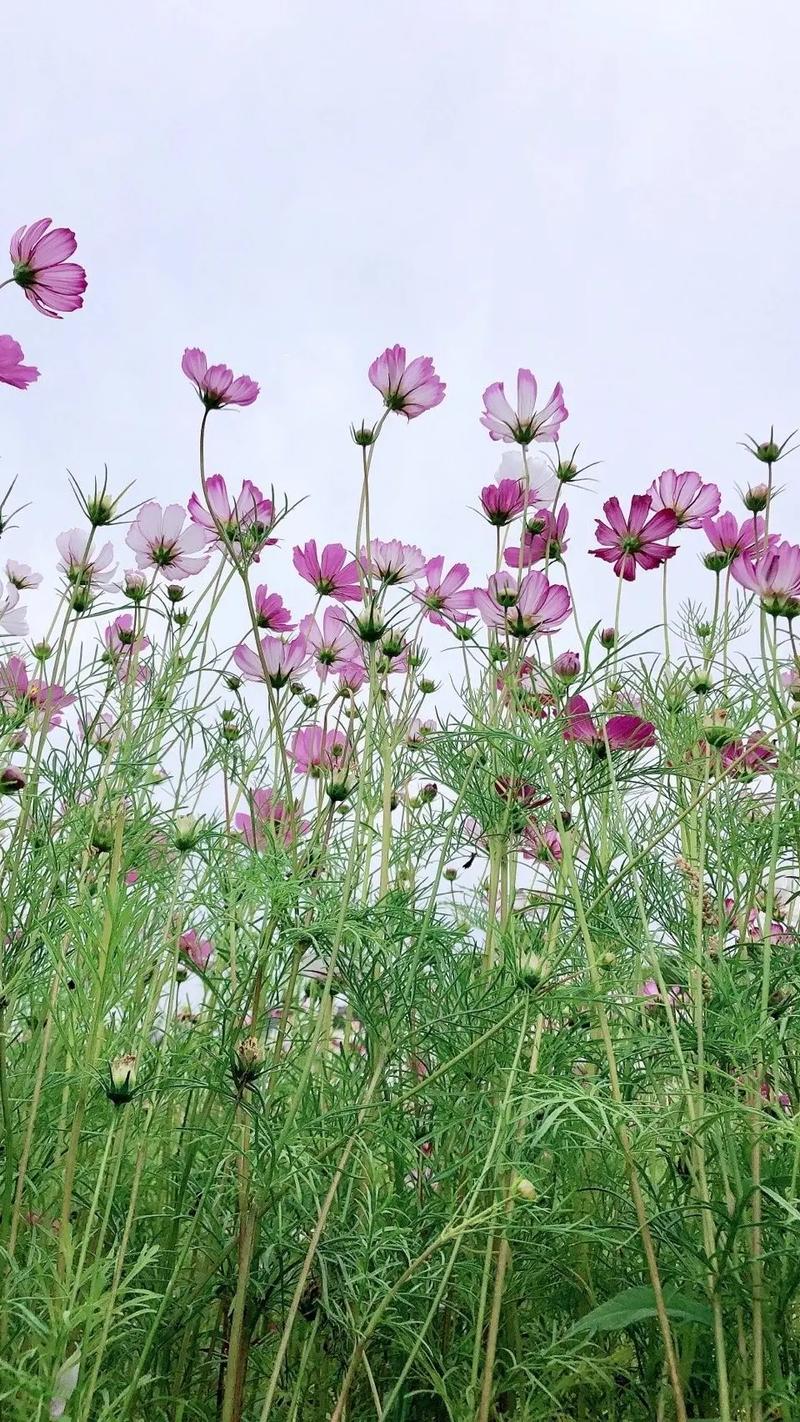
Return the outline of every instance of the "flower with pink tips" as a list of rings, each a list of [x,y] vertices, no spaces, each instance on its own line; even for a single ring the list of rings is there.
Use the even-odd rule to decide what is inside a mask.
[[[369,550],[362,548],[358,560],[360,568],[365,574],[368,572],[385,586],[401,585],[417,578],[424,569],[426,562],[425,556],[417,546],[404,543],[396,539],[387,542],[377,539],[371,539]]]
[[[516,478],[510,479],[505,478],[482,488],[480,496],[481,507],[488,522],[495,527],[503,527],[510,523],[522,512],[526,502],[524,481]]]
[[[732,566],[732,575],[740,585],[757,595],[763,610],[774,617],[783,616],[790,620],[800,614],[800,546],[785,541],[763,552],[756,563],[748,556],[741,556]]]
[[[671,510],[663,509],[653,513],[650,495],[633,495],[628,516],[623,514],[618,498],[612,497],[603,504],[607,522],[596,520],[596,538],[602,547],[590,550],[592,555],[613,564],[615,574],[627,581],[634,581],[638,567],[649,571],[675,555],[676,547],[659,541],[675,532],[678,525],[676,516]]]
[[[300,729],[296,732],[288,748],[288,754],[294,762],[296,774],[309,774],[312,778],[317,778],[326,772],[341,770],[345,765],[350,753],[348,738],[344,732],[337,728],[326,729],[318,724]]]
[[[719,510],[721,499],[720,491],[715,484],[704,484],[700,475],[694,471],[685,471],[678,473],[673,469],[667,469],[654,481],[648,491],[653,511],[670,510],[675,516],[679,527],[695,529],[702,527],[703,521],[716,515]]]
[[[28,628],[27,617],[25,609],[19,606],[19,592],[16,587],[10,585],[4,593],[2,582],[0,582],[0,633],[13,636],[27,636]]]
[[[259,385],[247,375],[235,377],[231,369],[223,364],[209,366],[204,352],[197,348],[187,348],[184,352],[180,368],[193,385],[206,410],[214,410],[232,406],[248,407],[258,398]]]
[[[181,934],[179,940],[180,951],[184,954],[194,968],[201,973],[206,973],[214,953],[214,945],[212,940],[202,940],[194,929],[190,929]]]
[[[703,521],[702,528],[712,546],[713,551],[704,555],[703,562],[709,570],[717,572],[729,566],[742,557],[752,559],[754,554],[766,551],[767,547],[774,548],[780,540],[777,534],[767,534],[763,517],[747,518],[740,523],[732,513],[726,512],[714,519],[708,518]]]
[[[274,506],[250,480],[244,480],[238,495],[233,500],[229,495],[225,479],[220,474],[213,474],[206,481],[206,504],[194,492],[189,499],[188,512],[190,520],[204,530],[208,543],[221,543],[227,541],[254,558],[266,546],[274,545],[276,541],[268,536],[274,520]]]
[[[164,508],[156,501],[149,501],[142,506],[126,537],[126,543],[134,551],[139,569],[154,568],[166,579],[182,581],[201,572],[208,563],[209,555],[203,551],[207,543],[206,530],[194,524],[185,525],[186,511],[182,505],[172,504]]]
[[[483,394],[484,411],[479,421],[489,431],[491,439],[509,443],[514,442],[525,446],[532,442],[558,442],[560,425],[569,417],[560,383],[555,386],[548,400],[541,410],[536,409],[538,387],[536,379],[530,370],[519,368],[517,379],[517,409],[513,409],[505,395],[503,382],[497,382],[487,387]]]
[[[83,304],[83,294],[87,285],[86,273],[80,265],[66,260],[76,252],[77,243],[74,232],[66,228],[54,228],[48,232],[52,219],[42,218],[30,225],[20,227],[11,238],[10,255],[13,266],[13,279],[23,290],[27,298],[42,315],[61,320],[62,314],[78,310]]]
[[[565,707],[566,719],[563,735],[565,741],[582,743],[599,756],[615,750],[637,751],[655,745],[655,726],[637,715],[629,714],[618,714],[608,717],[603,728],[599,727],[594,720],[584,697],[577,695],[568,700]]]
[[[523,835],[522,848],[523,857],[552,867],[561,862],[563,855],[561,840],[555,826],[547,824],[539,825],[532,821],[526,828]]]
[[[9,334],[0,334],[0,382],[24,391],[39,378],[40,372],[36,367],[23,365],[24,355],[21,345]]]
[[[313,586],[320,596],[327,596],[337,601],[361,601],[362,595],[358,577],[358,568],[355,560],[347,561],[348,555],[343,545],[338,543],[326,545],[319,553],[317,549],[316,540],[310,540],[302,547],[296,546],[293,551],[294,567],[302,578]]]
[[[61,556],[58,566],[72,587],[90,590],[108,590],[113,584],[115,568],[113,562],[113,546],[109,541],[97,548],[92,547],[90,535],[84,530],[76,528],[60,533],[56,539],[56,546]]]
[[[270,593],[266,585],[259,585],[255,590],[253,599],[256,616],[256,625],[263,630],[283,634],[294,631],[296,624],[291,621],[291,612],[284,604],[280,594]]]
[[[243,643],[237,646],[233,653],[234,664],[247,680],[266,682],[275,689],[280,689],[304,669],[308,659],[306,641],[302,634],[288,641],[268,636],[260,639],[260,653]]]
[[[563,504],[556,515],[548,508],[537,509],[526,521],[521,547],[515,544],[505,550],[504,557],[508,566],[519,569],[521,552],[524,567],[529,567],[538,562],[546,560],[559,561],[567,549],[569,540],[566,535],[569,519],[569,509]]]
[[[61,712],[73,704],[76,697],[68,694],[63,687],[55,683],[48,683],[38,678],[29,678],[27,667],[21,658],[13,656],[4,663],[0,663],[0,703],[7,709],[25,717],[35,729],[52,729],[62,724]]]
[[[8,582],[19,591],[37,589],[41,584],[43,579],[41,575],[25,564],[9,559],[5,569]]]
[[[405,348],[399,345],[387,349],[373,361],[369,368],[368,377],[370,382],[383,397],[387,409],[404,415],[410,420],[439,405],[444,399],[446,387],[436,373],[432,358],[427,356],[415,358],[408,363]]]
[[[513,576],[503,571],[490,577],[487,589],[475,589],[473,594],[475,607],[488,627],[506,631],[509,635],[519,638],[552,634],[563,624],[571,610],[571,600],[567,589],[559,585],[552,585],[543,573],[533,570],[525,576],[519,585]]]
[[[425,582],[417,583],[412,595],[426,610],[424,615],[435,625],[447,626],[447,620],[457,623],[467,622],[469,612],[474,609],[473,590],[463,587],[470,574],[467,564],[457,563],[444,573],[444,556],[438,555],[425,564]]]
[[[279,843],[290,846],[298,836],[306,832],[310,827],[309,823],[299,817],[298,806],[288,806],[275,797],[274,789],[263,787],[248,792],[249,810],[237,813],[234,820],[235,827],[243,836],[250,848],[263,851],[268,843]]]
[[[299,631],[305,639],[308,651],[315,664],[320,679],[324,681],[330,672],[342,672],[346,666],[363,669],[359,645],[347,621],[343,609],[339,607],[327,607],[324,612],[321,626],[311,614],[304,617],[299,624]]]

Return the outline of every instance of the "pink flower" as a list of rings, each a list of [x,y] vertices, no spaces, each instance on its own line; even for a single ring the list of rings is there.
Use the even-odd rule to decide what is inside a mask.
[[[532,442],[558,442],[560,424],[568,417],[561,385],[557,384],[545,406],[538,413],[535,407],[538,393],[537,381],[531,371],[520,367],[517,379],[517,410],[513,409],[506,398],[502,381],[491,385],[483,393],[484,411],[479,420],[489,432],[492,439],[526,445]]]
[[[744,519],[740,525],[732,513],[726,511],[716,519],[707,518],[703,521],[702,527],[714,551],[705,555],[703,562],[708,569],[717,572],[727,567],[742,557],[753,559],[753,553],[766,551],[767,544],[764,520],[760,517]],[[769,534],[768,546],[773,549],[779,541],[777,534]]]
[[[777,756],[774,748],[761,732],[756,732],[743,741],[738,740],[730,741],[721,750],[721,762],[724,769],[734,774],[753,776],[768,772],[777,765]]]
[[[149,501],[142,506],[126,537],[126,543],[135,553],[139,568],[155,568],[165,578],[182,581],[201,572],[208,562],[208,555],[202,552],[207,542],[206,530],[196,525],[183,526],[187,514],[182,505],[172,504],[164,508],[157,502]]]
[[[288,808],[284,803],[274,798],[274,791],[270,788],[259,788],[249,792],[249,811],[237,813],[235,817],[235,826],[242,834],[247,843],[252,849],[263,850],[268,842],[280,842],[287,846],[293,843],[297,835],[306,832],[310,827],[307,821],[299,819],[296,805]]]
[[[134,620],[131,614],[121,614],[111,623],[106,628],[104,632],[104,640],[108,649],[113,655],[128,654],[134,651],[138,652],[146,649],[149,645],[149,638],[142,636],[136,636]]]
[[[596,520],[596,538],[603,547],[590,550],[593,555],[613,564],[616,575],[628,581],[634,581],[637,567],[647,570],[653,569],[675,554],[677,548],[663,544],[659,541],[673,533],[678,526],[676,516],[672,511],[663,509],[651,514],[651,501],[649,495],[633,495],[629,516],[624,517],[617,497],[611,497],[603,506],[607,521]]]
[[[587,702],[582,696],[574,696],[566,702],[566,723],[563,734],[564,740],[582,742],[600,756],[606,754],[606,749],[635,751],[653,746],[655,742],[655,726],[635,715],[623,714],[610,716],[605,723],[605,733],[598,728],[591,716]]]
[[[327,607],[324,613],[321,627],[310,613],[300,621],[299,630],[306,641],[307,648],[315,663],[320,679],[324,681],[330,671],[343,671],[346,665],[352,667],[360,666],[361,659],[358,643],[346,620],[343,609],[336,607]],[[363,681],[363,667],[359,667],[362,673]]]
[[[341,769],[349,753],[348,738],[339,728],[326,730],[318,724],[300,729],[296,732],[288,749],[288,753],[295,763],[296,773],[308,774],[316,778],[326,771]]]
[[[556,517],[548,508],[540,508],[527,520],[522,540],[523,566],[528,568],[534,563],[547,559],[556,561],[561,559],[568,546],[566,532],[569,520],[569,510],[563,504]],[[504,556],[507,564],[515,569],[520,566],[520,547],[515,545],[506,549]]]
[[[398,585],[413,580],[424,570],[426,558],[417,546],[403,543],[397,539],[385,542],[374,538],[369,545],[369,554],[366,548],[362,548],[359,558],[359,565],[364,573],[369,572],[386,586]]]
[[[399,345],[387,349],[370,364],[368,375],[370,382],[382,395],[388,409],[405,415],[409,420],[440,404],[444,398],[446,387],[437,375],[431,357],[418,357],[407,364],[405,348]]]
[[[367,671],[362,661],[349,661],[338,665],[337,670],[337,677],[340,692],[355,694],[364,684],[367,679]]]
[[[6,564],[6,575],[10,584],[18,590],[27,590],[34,589],[40,586],[42,582],[42,575],[35,572],[27,565],[9,559]]]
[[[4,383],[21,390],[25,389],[39,378],[40,371],[35,367],[23,365],[24,354],[20,345],[14,338],[7,334],[0,334],[0,383]]]
[[[267,536],[274,520],[274,506],[250,480],[243,481],[239,495],[231,502],[224,477],[215,473],[206,480],[207,508],[194,492],[189,499],[188,511],[191,521],[203,529],[209,543],[219,543],[225,538],[251,556],[256,556],[261,549],[277,542]]]
[[[679,527],[700,528],[704,520],[718,514],[721,498],[719,489],[713,484],[704,485],[700,475],[693,471],[685,471],[679,474],[672,468],[662,472],[658,479],[654,481],[649,491],[653,511],[668,510],[675,515]]]
[[[523,480],[503,478],[494,484],[485,486],[481,491],[480,498],[481,505],[488,522],[496,527],[506,526],[521,513],[526,503],[524,484]]]
[[[112,586],[114,574],[112,544],[108,541],[97,550],[92,548],[90,536],[86,531],[76,528],[61,533],[56,540],[57,549],[61,555],[58,569],[64,573],[70,585],[84,589],[107,589]]]
[[[55,228],[47,232],[52,219],[43,217],[28,227],[23,225],[11,237],[10,254],[13,265],[13,278],[23,289],[27,298],[41,314],[61,320],[60,313],[78,310],[83,304],[83,294],[87,285],[86,273],[81,266],[65,260],[75,252],[77,245],[74,232],[65,228]]]
[[[266,585],[261,585],[256,588],[254,596],[254,603],[256,614],[256,621],[259,628],[277,633],[287,633],[295,630],[295,625],[291,620],[291,614],[284,604],[280,595],[268,592]]]
[[[187,348],[182,356],[181,369],[194,386],[199,397],[207,410],[219,409],[228,406],[250,406],[259,395],[259,385],[246,375],[235,377],[230,369],[222,363],[209,367],[205,353],[197,348]]]
[[[0,703],[8,709],[30,718],[33,726],[40,729],[53,729],[62,723],[61,712],[74,703],[75,698],[65,692],[64,688],[54,683],[49,684],[39,679],[30,680],[25,664],[20,658],[11,656],[5,664],[0,663]]]
[[[301,634],[287,642],[275,637],[265,637],[260,641],[261,654],[244,644],[237,645],[233,654],[234,663],[247,680],[267,682],[275,689],[281,688],[305,667],[307,660],[306,640]]]
[[[567,589],[559,585],[552,585],[542,572],[534,571],[527,574],[519,585],[510,574],[503,572],[490,576],[488,589],[474,589],[474,604],[487,626],[503,630],[516,637],[547,635],[557,630],[571,611],[571,601]]]
[[[406,744],[413,747],[421,745],[429,734],[436,731],[436,724],[434,720],[429,718],[424,720],[417,716],[413,718],[409,725],[406,735]]]
[[[0,633],[16,636],[27,636],[28,628],[26,612],[24,608],[18,607],[19,599],[19,591],[11,585],[3,594],[3,586],[0,581]]]
[[[201,973],[206,972],[214,952],[214,946],[212,940],[202,940],[193,928],[182,933],[179,940],[179,948],[187,957],[193,966]]]
[[[560,837],[554,826],[550,825],[540,826],[532,822],[526,828],[523,836],[522,851],[523,857],[552,865],[561,861],[563,852]]]
[[[321,596],[329,596],[338,601],[361,601],[362,594],[358,579],[358,569],[355,560],[347,562],[347,552],[343,545],[337,543],[326,545],[319,555],[316,540],[309,540],[303,548],[296,546],[293,551],[293,562],[295,568],[302,578],[311,584]]]
[[[470,574],[467,564],[457,563],[445,574],[444,569],[444,558],[440,555],[429,560],[424,569],[426,582],[417,584],[413,592],[414,598],[427,610],[425,615],[433,624],[446,627],[445,616],[458,624],[467,621],[467,613],[474,608],[473,590],[462,587]]]
[[[567,651],[557,655],[553,662],[553,671],[565,685],[574,680],[580,674],[580,654],[574,651]]]
[[[785,541],[763,553],[757,563],[747,556],[742,556],[732,566],[733,577],[740,585],[757,594],[764,611],[775,617],[784,616],[791,620],[800,613],[800,546]]]

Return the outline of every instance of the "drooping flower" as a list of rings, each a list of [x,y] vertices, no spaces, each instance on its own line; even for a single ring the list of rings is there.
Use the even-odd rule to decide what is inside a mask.
[[[755,732],[745,740],[729,740],[721,749],[721,760],[723,768],[733,774],[750,777],[769,772],[777,766],[778,759],[775,749],[763,733]]]
[[[765,551],[756,562],[744,554],[732,564],[732,575],[739,584],[758,595],[763,610],[774,617],[784,616],[791,620],[800,613],[800,546],[784,541]]]
[[[426,560],[424,555],[416,545],[406,544],[397,539],[386,542],[372,538],[368,549],[362,548],[359,558],[359,565],[364,573],[368,572],[386,586],[398,585],[414,580],[424,569]]]
[[[722,495],[715,484],[704,484],[699,474],[694,471],[677,472],[673,469],[667,469],[654,481],[648,491],[653,511],[670,510],[675,516],[679,527],[696,529],[702,526],[704,520],[718,514]]]
[[[556,515],[547,508],[539,508],[527,519],[522,541],[523,566],[527,567],[544,560],[559,561],[569,545],[566,535],[569,519],[569,510],[563,504]],[[514,569],[520,566],[520,545],[514,544],[506,549],[504,555],[506,563]]]
[[[457,623],[468,621],[468,614],[474,607],[473,590],[464,588],[469,572],[468,565],[461,563],[455,563],[445,575],[444,570],[444,557],[440,555],[429,560],[424,569],[426,582],[417,584],[412,595],[426,610],[425,616],[433,623],[440,626],[447,626],[446,618]]]
[[[310,583],[321,596],[328,596],[338,601],[360,601],[362,596],[358,578],[358,568],[355,560],[347,561],[347,552],[343,545],[337,543],[326,545],[319,554],[315,540],[309,540],[304,547],[296,546],[293,551],[293,561],[295,569],[304,580]]]
[[[309,775],[315,778],[326,772],[342,769],[349,756],[349,745],[347,735],[338,728],[326,729],[318,724],[300,729],[296,732],[288,748],[288,754],[294,762],[296,773]]]
[[[536,405],[538,390],[537,381],[530,370],[519,368],[517,380],[517,410],[513,409],[506,398],[502,381],[491,384],[483,393],[484,411],[479,420],[487,428],[492,439],[526,445],[532,442],[557,442],[560,426],[568,416],[561,385],[557,384],[544,407],[537,412]]]
[[[179,941],[179,947],[189,960],[194,968],[202,973],[206,972],[214,952],[214,945],[212,940],[201,940],[195,929],[190,929],[181,934]]]
[[[9,559],[6,564],[6,575],[9,583],[19,591],[37,589],[42,583],[42,575],[33,571],[28,565]]]
[[[224,364],[209,366],[204,352],[197,348],[187,348],[184,352],[181,363],[181,370],[194,386],[199,397],[207,410],[213,410],[231,406],[249,406],[258,398],[259,385],[245,374],[234,378],[233,372]]]
[[[260,489],[249,480],[244,480],[240,492],[234,500],[230,498],[225,479],[216,473],[206,480],[207,507],[194,492],[189,499],[188,512],[191,521],[203,529],[209,543],[220,543],[226,538],[238,550],[255,559],[264,547],[274,545],[276,541],[268,536],[274,520],[274,508],[271,500],[265,498]]]
[[[83,294],[87,285],[86,273],[81,266],[66,259],[73,255],[77,246],[74,232],[66,228],[54,228],[48,232],[52,219],[43,218],[28,226],[19,227],[10,240],[10,254],[13,265],[13,278],[23,289],[27,298],[41,314],[61,320],[61,314],[74,311],[83,306]]]
[[[301,634],[289,641],[267,636],[260,640],[261,654],[243,643],[235,647],[232,660],[247,680],[267,682],[275,689],[281,688],[304,668],[307,661],[306,640]]]
[[[655,742],[655,726],[634,714],[619,714],[608,717],[603,728],[598,727],[593,719],[585,698],[578,695],[569,699],[565,706],[566,720],[563,735],[564,741],[574,741],[582,743],[601,756],[606,754],[607,749],[635,751],[653,746]]]
[[[207,543],[206,530],[192,523],[185,527],[186,511],[181,504],[172,504],[164,508],[156,501],[149,501],[142,506],[126,537],[126,543],[135,553],[139,568],[155,568],[164,578],[182,581],[201,572],[208,562],[210,556],[203,551]]]
[[[387,349],[370,364],[368,375],[370,382],[381,394],[388,409],[403,414],[410,420],[440,404],[444,398],[446,387],[436,373],[432,358],[426,356],[407,361],[405,348],[399,345]]]
[[[708,518],[703,521],[702,528],[712,546],[712,552],[705,555],[703,561],[708,570],[717,572],[729,566],[742,557],[753,559],[754,554],[776,546],[779,541],[778,534],[766,535],[764,519],[759,517],[745,519],[740,524],[732,513],[726,512],[715,519]]]
[[[520,584],[509,573],[501,572],[490,577],[488,589],[474,589],[474,604],[487,626],[503,630],[518,638],[551,634],[561,626],[571,611],[571,601],[567,589],[559,585],[552,585],[543,573],[533,570],[523,578]]]
[[[28,628],[26,610],[19,606],[19,592],[16,587],[10,585],[4,593],[2,582],[0,582],[0,633],[8,635],[19,636],[27,636]]]
[[[288,846],[293,843],[297,836],[306,832],[310,827],[307,821],[300,819],[298,806],[289,806],[275,798],[275,792],[270,788],[265,787],[252,790],[248,793],[249,811],[236,813],[234,821],[236,829],[241,832],[246,842],[252,849],[263,850],[268,842],[278,842]]]
[[[590,550],[592,555],[613,564],[616,575],[627,581],[635,580],[637,566],[646,570],[654,569],[676,553],[676,547],[660,541],[674,532],[678,526],[675,514],[671,510],[663,509],[653,513],[649,495],[633,495],[629,515],[625,516],[616,497],[608,499],[603,506],[607,521],[596,520],[596,538],[602,547]]]
[[[311,614],[300,620],[299,631],[306,641],[307,648],[315,663],[320,679],[324,681],[330,671],[343,672],[345,667],[360,667],[363,680],[363,667],[358,643],[346,620],[344,610],[338,607],[327,607],[324,613],[321,627]]]
[[[521,479],[503,478],[494,484],[488,485],[481,490],[480,499],[482,509],[488,522],[496,527],[503,527],[514,520],[522,511],[526,503],[524,483]]]
[[[261,585],[256,588],[254,595],[254,604],[256,615],[256,623],[260,629],[282,634],[294,631],[295,625],[291,619],[291,612],[284,604],[281,596],[275,593],[269,593],[266,585]]]
[[[535,860],[542,863],[552,865],[560,863],[563,853],[560,836],[554,826],[547,824],[541,825],[531,822],[524,831],[522,845],[523,858]]]
[[[36,367],[23,365],[24,354],[20,345],[14,338],[7,334],[0,334],[0,382],[21,390],[25,390],[39,378],[40,372]]]

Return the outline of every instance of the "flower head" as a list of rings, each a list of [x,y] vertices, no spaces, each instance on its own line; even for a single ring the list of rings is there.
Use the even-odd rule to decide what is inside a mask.
[[[563,853],[560,837],[555,827],[547,824],[541,826],[532,821],[526,828],[523,835],[522,850],[523,857],[537,861],[551,866],[561,861]]]
[[[621,750],[635,751],[653,746],[655,742],[655,726],[635,715],[629,714],[612,715],[607,719],[603,729],[599,728],[592,717],[586,700],[581,696],[574,696],[565,704],[566,723],[563,733],[564,740],[583,743],[601,757],[608,751]]]
[[[15,636],[27,636],[28,628],[27,618],[25,609],[18,606],[19,600],[19,592],[16,587],[10,585],[4,593],[2,582],[0,582],[0,633]]]
[[[544,573],[533,571],[525,576],[519,585],[513,575],[503,572],[490,576],[488,589],[474,589],[474,604],[487,626],[504,630],[513,636],[522,638],[550,634],[558,629],[570,614],[571,602],[567,589],[559,585],[551,585]]]
[[[182,581],[201,572],[208,562],[208,554],[203,552],[207,542],[206,530],[194,524],[184,527],[186,512],[182,505],[172,504],[164,508],[153,500],[142,506],[126,537],[126,543],[135,553],[139,568],[154,568],[167,579]]]
[[[602,547],[590,550],[592,555],[613,564],[616,575],[627,581],[635,580],[637,566],[646,570],[653,569],[675,554],[676,548],[658,541],[673,533],[679,524],[672,510],[662,509],[653,513],[650,495],[633,495],[629,515],[625,516],[616,497],[608,499],[603,506],[607,521],[596,520],[596,537]]]
[[[775,547],[779,540],[776,534],[766,535],[764,519],[760,517],[748,518],[739,523],[732,513],[726,512],[715,518],[705,518],[702,523],[703,530],[712,546],[713,551],[705,555],[703,560],[706,567],[713,571],[719,571],[729,566],[742,557],[752,559],[754,553]]]
[[[60,320],[62,313],[76,310],[83,306],[83,294],[87,285],[86,273],[80,265],[65,260],[75,252],[77,245],[74,232],[65,228],[54,228],[48,232],[52,219],[43,218],[28,226],[19,227],[10,240],[10,254],[13,265],[13,278],[23,289],[27,298],[41,314]]]
[[[517,380],[517,410],[513,409],[506,398],[502,381],[491,385],[483,392],[484,411],[479,420],[489,432],[492,439],[526,445],[532,442],[557,442],[560,426],[568,416],[561,385],[557,384],[544,407],[537,412],[536,405],[538,390],[537,381],[530,370],[519,368]]]
[[[297,806],[288,806],[274,797],[274,790],[265,787],[249,791],[249,811],[235,814],[235,826],[242,834],[247,844],[254,849],[263,850],[268,842],[290,845],[298,835],[308,831],[309,823],[299,818]]]
[[[481,490],[480,499],[482,509],[487,521],[496,527],[503,527],[515,519],[522,511],[526,503],[524,481],[518,478],[503,478],[493,484],[487,485]]]
[[[742,586],[755,593],[759,597],[762,609],[773,616],[784,616],[791,620],[800,613],[800,545],[794,545],[784,541],[764,552],[756,563],[748,556],[741,556],[732,566],[733,577]]]
[[[233,652],[233,661],[246,679],[265,682],[277,690],[285,685],[304,668],[308,658],[305,636],[299,635],[288,642],[276,637],[263,637],[260,642],[260,654],[245,644],[238,645]]]
[[[654,512],[665,509],[671,511],[675,516],[679,527],[700,528],[704,520],[718,514],[721,498],[720,491],[715,484],[704,484],[699,474],[693,471],[678,473],[672,468],[662,472],[658,479],[653,482],[648,492]]]
[[[461,563],[454,564],[446,574],[444,570],[444,557],[440,555],[429,560],[424,569],[426,582],[417,584],[413,592],[414,598],[426,609],[425,616],[433,623],[440,626],[447,626],[446,618],[457,623],[468,621],[468,613],[474,606],[472,589],[465,589],[464,585],[469,575],[468,565]]]
[[[268,592],[266,585],[259,585],[256,589],[254,595],[254,604],[256,615],[256,622],[259,628],[277,633],[289,633],[295,629],[295,625],[291,619],[291,612],[284,604],[280,595]]]
[[[274,508],[271,500],[264,497],[260,489],[249,480],[243,481],[240,492],[234,500],[230,498],[225,480],[220,474],[210,475],[206,482],[207,507],[195,493],[190,496],[187,511],[192,522],[204,530],[208,543],[228,541],[241,551],[256,559],[261,549],[276,542],[268,536],[274,520]]]
[[[569,509],[563,504],[556,515],[547,508],[540,508],[527,518],[521,546],[514,545],[506,549],[504,555],[506,563],[513,568],[519,568],[521,552],[524,568],[537,562],[546,560],[559,561],[569,545],[566,535],[569,519]]]
[[[35,589],[42,584],[42,575],[33,571],[28,565],[9,559],[6,564],[6,576],[10,584],[19,591]]]
[[[358,579],[358,568],[355,560],[347,561],[347,552],[343,545],[337,543],[326,545],[319,554],[315,540],[309,540],[304,547],[296,546],[293,551],[293,564],[300,576],[310,583],[321,596],[328,596],[338,601],[361,601],[362,594]]]
[[[40,371],[35,367],[23,365],[24,354],[20,345],[14,338],[7,334],[0,334],[0,382],[21,390],[25,389],[39,378]]]
[[[259,395],[259,385],[247,375],[235,377],[230,369],[222,363],[209,367],[205,353],[197,348],[187,348],[182,356],[181,369],[194,386],[199,397],[207,410],[219,409],[229,406],[250,406]]]
[[[425,556],[417,546],[404,543],[397,539],[386,542],[372,538],[368,549],[362,548],[358,561],[363,573],[369,573],[386,586],[392,586],[415,580],[424,569],[426,562]]]
[[[349,745],[347,737],[341,730],[334,728],[326,730],[322,726],[314,725],[297,730],[288,748],[288,754],[294,762],[296,773],[309,775],[317,779],[322,773],[341,769],[349,756]]]
[[[343,609],[336,607],[327,607],[324,613],[321,626],[310,613],[300,621],[299,630],[305,639],[308,651],[315,663],[320,679],[324,681],[330,671],[342,672],[346,666],[352,667],[359,666],[363,674],[359,645],[347,622]]]
[[[92,545],[89,535],[83,530],[76,528],[61,533],[55,541],[61,557],[58,569],[64,573],[70,585],[82,591],[106,590],[112,586],[114,574],[112,544],[108,542],[95,549]]]
[[[181,934],[179,941],[179,948],[186,956],[194,968],[201,972],[206,972],[214,952],[214,946],[212,940],[201,940],[194,929],[190,929]]]
[[[405,348],[399,345],[387,349],[370,364],[368,375],[370,382],[381,394],[388,409],[405,415],[409,420],[440,404],[444,398],[446,387],[437,375],[431,357],[418,357],[407,363]]]
[[[73,704],[75,698],[65,692],[64,688],[54,683],[49,684],[39,679],[30,679],[25,664],[20,657],[12,656],[4,663],[0,663],[0,706],[22,718],[29,719],[34,727],[48,730],[61,724],[61,711]]]

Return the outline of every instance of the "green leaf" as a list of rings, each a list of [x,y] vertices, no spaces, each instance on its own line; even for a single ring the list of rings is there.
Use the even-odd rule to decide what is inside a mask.
[[[572,1328],[571,1333],[623,1330],[634,1323],[656,1316],[655,1295],[651,1286],[636,1286],[620,1292],[582,1317]],[[665,1307],[669,1316],[679,1322],[689,1322],[710,1326],[712,1319],[711,1308],[705,1303],[680,1293],[674,1287],[667,1285],[663,1291]]]

